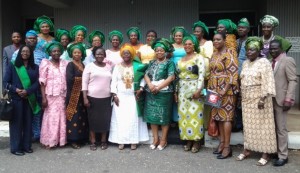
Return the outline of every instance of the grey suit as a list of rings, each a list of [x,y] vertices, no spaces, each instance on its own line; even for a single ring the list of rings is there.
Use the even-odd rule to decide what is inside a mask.
[[[291,57],[287,57],[285,54],[277,63],[274,70],[274,75],[276,92],[276,96],[273,100],[274,112],[276,127],[277,142],[278,150],[277,148],[278,156],[281,159],[287,159],[288,155],[288,132],[286,127],[287,111],[283,111],[283,104],[286,98],[292,99],[295,100],[295,92],[297,84],[296,65],[295,60]]]
[[[3,72],[2,70],[3,77],[6,71],[7,66],[8,68],[9,63],[11,60],[13,53],[16,51],[16,47],[13,45],[8,45],[10,46],[6,46],[3,50],[3,54],[2,65]]]

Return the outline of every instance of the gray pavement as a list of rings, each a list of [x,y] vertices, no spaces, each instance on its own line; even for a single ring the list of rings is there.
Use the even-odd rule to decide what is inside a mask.
[[[183,173],[190,173],[194,172],[201,173],[268,173],[300,173],[300,151],[290,150],[289,157],[289,163],[283,167],[273,167],[270,162],[265,167],[260,167],[255,165],[260,156],[258,153],[253,153],[251,157],[241,162],[234,159],[243,149],[239,146],[233,147],[233,157],[225,160],[219,160],[212,154],[213,148],[202,148],[199,153],[194,154],[189,152],[184,152],[181,145],[169,145],[164,151],[150,150],[148,145],[140,145],[137,150],[133,151],[128,147],[122,151],[118,150],[117,145],[110,145],[108,149],[103,151],[99,149],[95,151],[91,151],[87,145],[77,151],[68,146],[51,150],[47,150],[40,147],[40,145],[35,143],[33,146],[34,153],[23,156],[15,156],[9,153],[9,138],[0,137],[0,172],[11,173],[50,173],[54,172],[57,173],[116,173],[120,172],[125,173],[129,172],[154,173],[166,172]]]

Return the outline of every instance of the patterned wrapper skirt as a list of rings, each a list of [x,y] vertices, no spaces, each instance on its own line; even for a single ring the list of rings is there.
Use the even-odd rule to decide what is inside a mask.
[[[172,114],[173,113],[172,109],[173,99],[173,92],[165,92],[167,93],[160,92],[155,95],[154,95],[150,92],[146,91],[146,97],[144,111],[144,121],[145,121],[151,124],[163,125],[167,125],[170,123]]]
[[[226,95],[222,97],[222,101],[221,106],[222,107],[218,108],[213,107],[211,111],[211,114],[214,120],[219,121],[232,121],[233,119],[236,105],[236,101],[237,99],[235,95]]]

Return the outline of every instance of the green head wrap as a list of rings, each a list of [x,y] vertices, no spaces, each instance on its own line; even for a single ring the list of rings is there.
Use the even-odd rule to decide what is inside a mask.
[[[100,31],[96,30],[92,32],[89,34],[89,36],[88,40],[91,45],[92,43],[93,39],[96,35],[97,36],[101,39],[101,45],[104,45],[105,41],[105,37],[103,33]]]
[[[244,18],[240,19],[240,21],[238,22],[238,26],[242,26],[245,27],[250,28],[250,24],[248,20],[246,19],[248,18]]]
[[[70,32],[70,36],[72,40],[75,40],[76,35],[78,31],[82,31],[84,34],[84,39],[86,36],[87,31],[86,27],[85,27],[81,25],[76,25],[75,27],[74,25]]]
[[[245,44],[246,48],[246,49],[253,48],[253,47],[259,51],[263,48],[263,43],[260,37],[255,37],[256,36],[252,37],[248,37]]]
[[[53,49],[54,48],[58,47],[60,50],[62,55],[63,51],[64,53],[64,49],[63,46],[58,42],[54,41],[52,42],[47,44],[45,48],[47,54],[50,55],[50,54]]]
[[[123,35],[120,31],[116,30],[114,30],[109,33],[109,37],[110,43],[112,41],[112,37],[115,36],[117,36],[119,38],[120,44],[123,42]]]
[[[188,35],[183,38],[183,42],[184,44],[187,40],[191,40],[193,42],[194,46],[194,48],[195,52],[200,53],[199,42],[197,38],[193,35]]]
[[[218,25],[220,24],[224,25],[226,29],[228,34],[233,34],[237,31],[237,27],[235,23],[234,23],[229,19],[222,19],[218,21]]]
[[[33,27],[35,31],[39,33],[40,32],[40,28],[43,23],[47,23],[48,24],[50,28],[50,32],[53,32],[54,30],[54,25],[50,18],[44,15],[39,17],[35,20],[34,25]]]
[[[133,32],[137,33],[138,40],[140,40],[141,36],[141,33],[138,27],[132,27],[127,30],[127,34],[128,38],[130,38],[130,34]]]
[[[172,43],[176,42],[174,41],[174,37],[176,32],[181,32],[183,35],[184,38],[187,34],[187,33],[184,27],[180,26],[175,26],[177,27],[173,27],[171,31],[171,34],[170,39]]]
[[[169,53],[174,51],[174,48],[170,42],[170,41],[164,38],[159,38],[161,39],[157,39],[152,43],[151,47],[154,51],[157,47],[160,47],[164,49],[165,51]]]
[[[84,60],[86,56],[86,51],[85,46],[81,43],[73,43],[75,44],[71,44],[67,49],[67,50],[69,57],[73,58],[72,57],[72,54],[74,50],[75,48],[76,50],[76,48],[80,50],[82,54],[82,58],[81,61],[85,61]]]
[[[279,21],[276,17],[269,15],[265,15],[260,21],[262,25],[266,23],[268,23],[272,25],[274,27],[280,26],[279,25]]]
[[[69,31],[68,31],[64,29],[57,29],[55,35],[55,40],[59,42],[61,41],[61,37],[64,35],[66,35],[70,40],[71,42],[70,34],[69,36]]]
[[[195,23],[194,22],[192,30],[194,31],[196,27],[201,27],[204,32],[204,35],[208,36],[209,34],[209,30],[207,26],[205,25],[206,24],[201,21],[199,21]]]

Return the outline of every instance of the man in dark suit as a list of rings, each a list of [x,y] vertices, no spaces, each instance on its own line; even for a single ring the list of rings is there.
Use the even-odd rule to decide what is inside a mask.
[[[288,57],[282,49],[282,42],[278,40],[274,40],[270,42],[269,52],[272,57],[272,66],[274,73],[275,84],[276,90],[276,96],[273,100],[274,112],[276,127],[277,143],[277,147],[278,159],[272,164],[275,166],[281,166],[285,165],[288,161],[288,132],[286,127],[287,113],[289,109],[293,106],[295,99],[295,92],[297,84],[296,65],[295,61],[292,57]]]
[[[2,70],[3,77],[6,70],[6,67],[8,67],[9,63],[11,60],[13,53],[17,50],[18,50],[21,45],[21,42],[22,38],[20,33],[16,31],[14,31],[11,36],[12,42],[12,44],[8,46],[7,46],[3,49],[2,66],[3,72]]]

